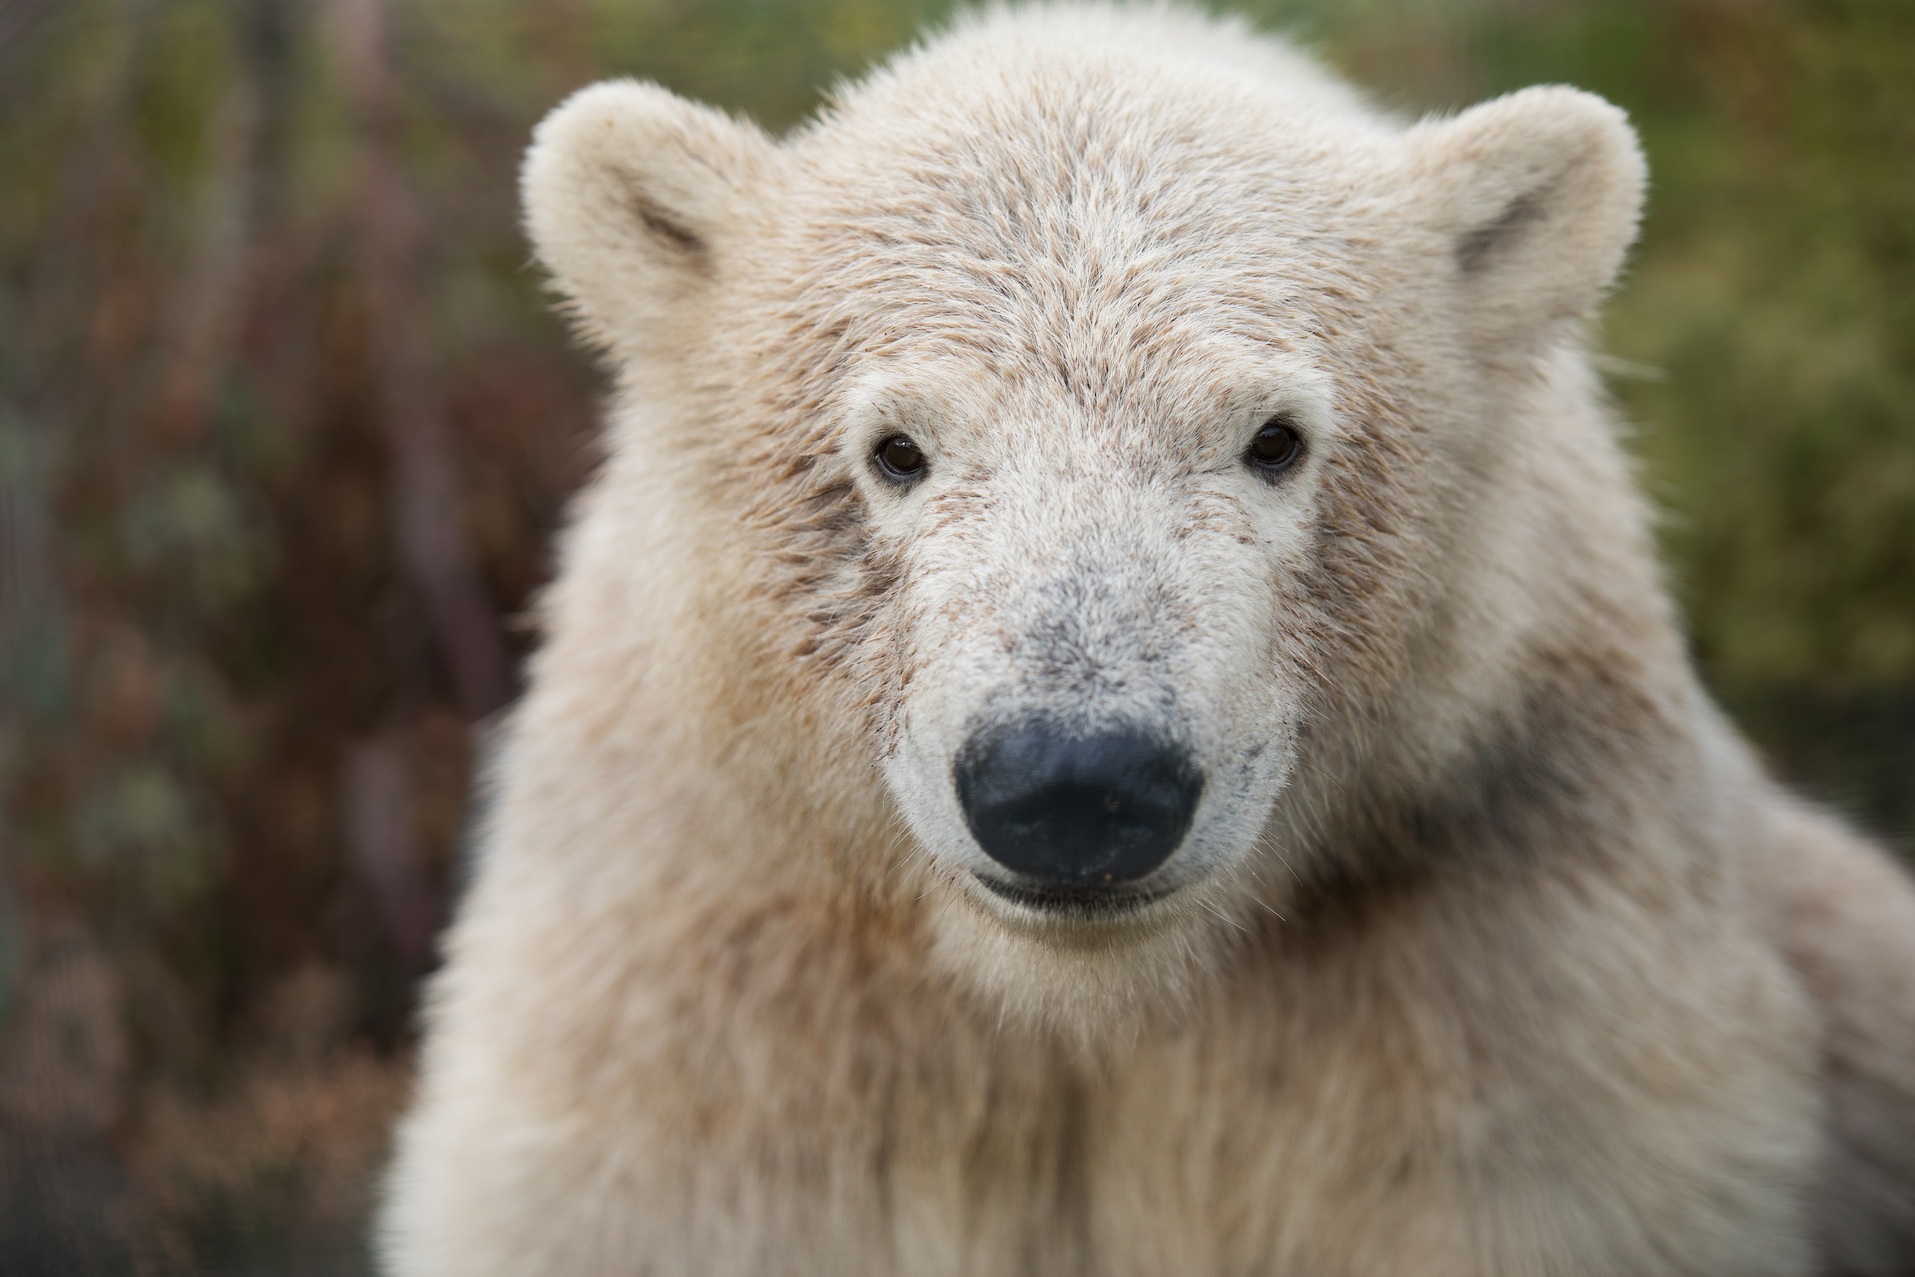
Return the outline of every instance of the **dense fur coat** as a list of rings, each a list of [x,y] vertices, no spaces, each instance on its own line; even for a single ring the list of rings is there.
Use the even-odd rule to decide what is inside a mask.
[[[1582,92],[1542,87],[1414,125],[1378,113],[1305,59],[1236,25],[1167,11],[1063,7],[986,14],[899,58],[787,140],[630,81],[584,90],[541,125],[524,174],[529,230],[579,323],[618,371],[606,465],[579,504],[545,613],[548,636],[501,753],[477,871],[432,990],[421,1092],[402,1133],[381,1232],[386,1268],[405,1277],[793,1274],[1735,1275],[1895,1271],[1915,1253],[1915,892],[1881,853],[1775,791],[1696,686],[1581,333],[1634,236],[1644,165],[1622,114]],[[955,760],[980,733],[1036,712],[1083,727],[1138,723],[1198,769],[1202,795],[1176,854],[1109,908],[1057,908],[999,892],[953,786]],[[1246,459],[1269,422],[1301,440],[1280,474]],[[902,479],[877,463],[904,436],[924,463]]]

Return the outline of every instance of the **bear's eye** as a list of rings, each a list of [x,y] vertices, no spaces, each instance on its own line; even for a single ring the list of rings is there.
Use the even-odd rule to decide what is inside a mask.
[[[879,444],[874,454],[879,471],[887,478],[897,483],[911,483],[922,477],[926,467],[926,460],[920,449],[909,438],[902,435],[894,435],[886,438]]]
[[[1277,416],[1265,423],[1251,441],[1245,456],[1246,462],[1267,477],[1273,477],[1291,468],[1303,455],[1303,441],[1291,419],[1285,416]]]

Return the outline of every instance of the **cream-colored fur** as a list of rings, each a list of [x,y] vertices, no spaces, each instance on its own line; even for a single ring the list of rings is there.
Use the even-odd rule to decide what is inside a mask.
[[[1575,90],[1543,87],[1409,126],[1376,111],[1302,57],[1237,25],[1160,9],[993,10],[898,58],[787,140],[635,82],[587,88],[541,125],[524,173],[529,231],[576,317],[619,376],[606,465],[577,507],[530,683],[497,766],[478,870],[431,993],[421,1094],[403,1130],[381,1232],[388,1271],[410,1277],[656,1274],[1791,1275],[1908,1261],[1914,1121],[1915,895],[1882,855],[1774,792],[1695,685],[1581,333],[1633,237],[1644,167],[1621,113]],[[989,867],[953,797],[952,758],[977,724],[1034,708],[1089,722],[1140,721],[1187,746],[1207,780],[1188,838],[1150,882],[1161,897],[1126,914],[1050,914],[981,889]],[[1281,415],[1305,436],[1304,460],[1274,483],[1241,460],[1259,424]],[[927,477],[904,489],[873,470],[873,449],[902,432],[924,451]]]

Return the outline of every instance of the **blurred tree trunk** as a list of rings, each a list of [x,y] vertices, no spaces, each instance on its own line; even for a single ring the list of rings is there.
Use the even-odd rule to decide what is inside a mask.
[[[246,297],[246,270],[252,239],[261,108],[253,50],[245,45],[209,130],[209,169],[194,224],[195,234],[172,328],[173,342],[160,390],[159,425],[163,437],[175,447],[196,442],[205,432],[218,385],[230,362],[236,332]]]
[[[445,664],[457,706],[471,723],[502,707],[510,693],[510,661],[495,611],[463,527],[447,411],[429,342],[420,210],[400,156],[401,105],[391,67],[388,0],[335,0],[332,17],[336,54],[357,133],[358,169],[353,211],[361,241],[358,261],[366,329],[391,467],[390,499],[400,565]],[[385,943],[400,966],[413,973],[424,970],[444,907],[442,891],[427,871],[416,834],[409,778],[407,724],[397,722],[348,749],[342,783],[346,835],[356,874],[371,895]]]
[[[336,49],[359,136],[359,169],[356,199],[367,328],[378,370],[383,423],[392,453],[392,496],[398,548],[404,572],[423,602],[437,646],[447,662],[456,699],[467,718],[476,721],[502,706],[509,695],[510,662],[496,616],[461,523],[446,412],[425,333],[421,259],[421,215],[396,152],[399,108],[389,62],[386,0],[335,0]]]

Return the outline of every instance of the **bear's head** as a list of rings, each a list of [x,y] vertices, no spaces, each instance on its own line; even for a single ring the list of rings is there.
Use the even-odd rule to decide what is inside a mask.
[[[786,738],[710,752],[737,795],[840,826],[855,872],[904,883],[945,961],[1037,1013],[1069,1017],[1162,988],[1318,882],[1356,871],[1384,808],[1472,780],[1468,759],[1502,728],[1541,633],[1606,588],[1593,539],[1614,532],[1628,560],[1639,532],[1580,349],[1580,332],[1633,239],[1644,173],[1631,130],[1614,107],[1573,89],[1542,87],[1408,127],[1375,112],[1299,56],[1230,27],[1157,13],[1059,10],[977,20],[843,93],[820,119],[784,140],[639,82],[585,89],[542,124],[524,174],[530,234],[583,331],[608,353],[620,379],[607,474],[578,535],[644,572],[726,582],[698,603],[638,604],[612,627],[672,627],[645,659],[679,662],[685,683],[803,701],[774,721],[735,705],[705,730]]]

